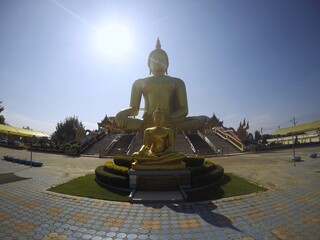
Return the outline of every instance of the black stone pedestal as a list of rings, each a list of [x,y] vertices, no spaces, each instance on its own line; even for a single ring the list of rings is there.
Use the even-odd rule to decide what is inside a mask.
[[[190,172],[188,169],[178,170],[133,170],[129,170],[130,188],[145,191],[167,191],[178,190],[181,188],[187,188],[191,186]]]

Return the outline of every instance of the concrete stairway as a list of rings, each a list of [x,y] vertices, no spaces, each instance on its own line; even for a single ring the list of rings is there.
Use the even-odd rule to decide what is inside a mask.
[[[132,148],[132,152],[131,153],[139,151],[142,145],[142,137],[140,133],[139,132],[136,136],[135,140],[134,140]]]
[[[193,151],[192,151],[191,147],[185,138],[183,134],[179,134],[176,136],[175,143],[175,151],[178,152],[182,153],[186,155],[194,155]],[[131,153],[139,151],[143,143],[142,137],[141,134],[137,134],[135,140],[134,140],[132,149]]]
[[[175,141],[175,151],[178,152],[182,153],[186,155],[195,155],[195,154],[192,150],[190,145],[186,139],[185,139],[184,135],[180,133],[180,134],[177,135]]]
[[[131,193],[130,198],[130,202],[133,203],[159,203],[181,203],[185,201],[183,194],[181,191],[142,191],[138,190]]]
[[[135,135],[136,134],[124,134],[113,146],[107,154],[107,155],[111,156],[120,155],[126,155],[127,153],[128,148],[133,139]]]
[[[186,135],[192,143],[194,147],[197,152],[198,155],[212,155],[216,154],[212,148],[208,145],[208,143],[201,138],[198,133],[186,133]]]
[[[206,136],[213,144],[215,146],[223,153],[221,154],[230,154],[239,153],[242,152],[238,149],[236,147],[226,140],[223,139],[215,133],[205,133]]]
[[[139,134],[125,134],[112,148],[107,155],[109,156],[120,155],[126,155],[129,145],[134,137],[135,137],[130,154],[137,151],[141,148],[142,144],[142,136]],[[104,152],[107,147],[111,144],[113,140],[117,138],[120,134],[108,134],[106,135],[83,152],[83,154],[92,155],[99,155],[100,152],[102,152],[102,156],[105,156]],[[239,153],[240,151],[230,143],[220,137],[214,133],[206,133],[205,135],[212,143],[215,147],[222,151],[222,154],[230,154]],[[204,155],[212,155],[216,154],[208,144],[196,133],[187,133],[187,135],[199,154]],[[190,145],[185,138],[183,134],[177,134],[175,141],[175,151],[182,153],[186,155],[194,155]]]
[[[118,135],[116,134],[106,134],[106,135],[96,142],[94,143],[85,150],[82,154],[87,155],[98,155],[106,149],[116,137]]]

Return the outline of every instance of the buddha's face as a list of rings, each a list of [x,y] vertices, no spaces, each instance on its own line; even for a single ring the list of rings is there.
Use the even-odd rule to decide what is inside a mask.
[[[163,114],[159,113],[155,113],[153,117],[153,119],[155,126],[159,127],[163,126],[164,122],[164,119]]]
[[[161,75],[165,73],[167,69],[168,66],[166,56],[163,54],[154,54],[151,58],[150,65],[150,69],[153,74],[158,75],[160,74]]]

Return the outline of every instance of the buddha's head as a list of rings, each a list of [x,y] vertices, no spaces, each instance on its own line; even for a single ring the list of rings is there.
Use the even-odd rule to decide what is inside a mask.
[[[164,114],[161,110],[160,111],[158,107],[154,112],[153,115],[153,119],[155,126],[160,127],[162,127],[164,124]]]
[[[148,66],[150,70],[150,74],[151,73],[154,75],[162,75],[167,74],[167,70],[169,65],[169,62],[167,53],[163,50],[162,51],[161,46],[159,38],[158,37],[156,45],[156,49],[151,52],[148,59]]]

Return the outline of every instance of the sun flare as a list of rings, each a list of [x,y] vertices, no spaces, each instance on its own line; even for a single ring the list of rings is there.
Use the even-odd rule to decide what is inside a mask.
[[[121,57],[125,55],[132,49],[133,43],[133,39],[132,34],[130,30],[126,25],[119,23],[110,23],[97,30],[94,41],[94,46],[97,52],[100,54],[111,57]]]

